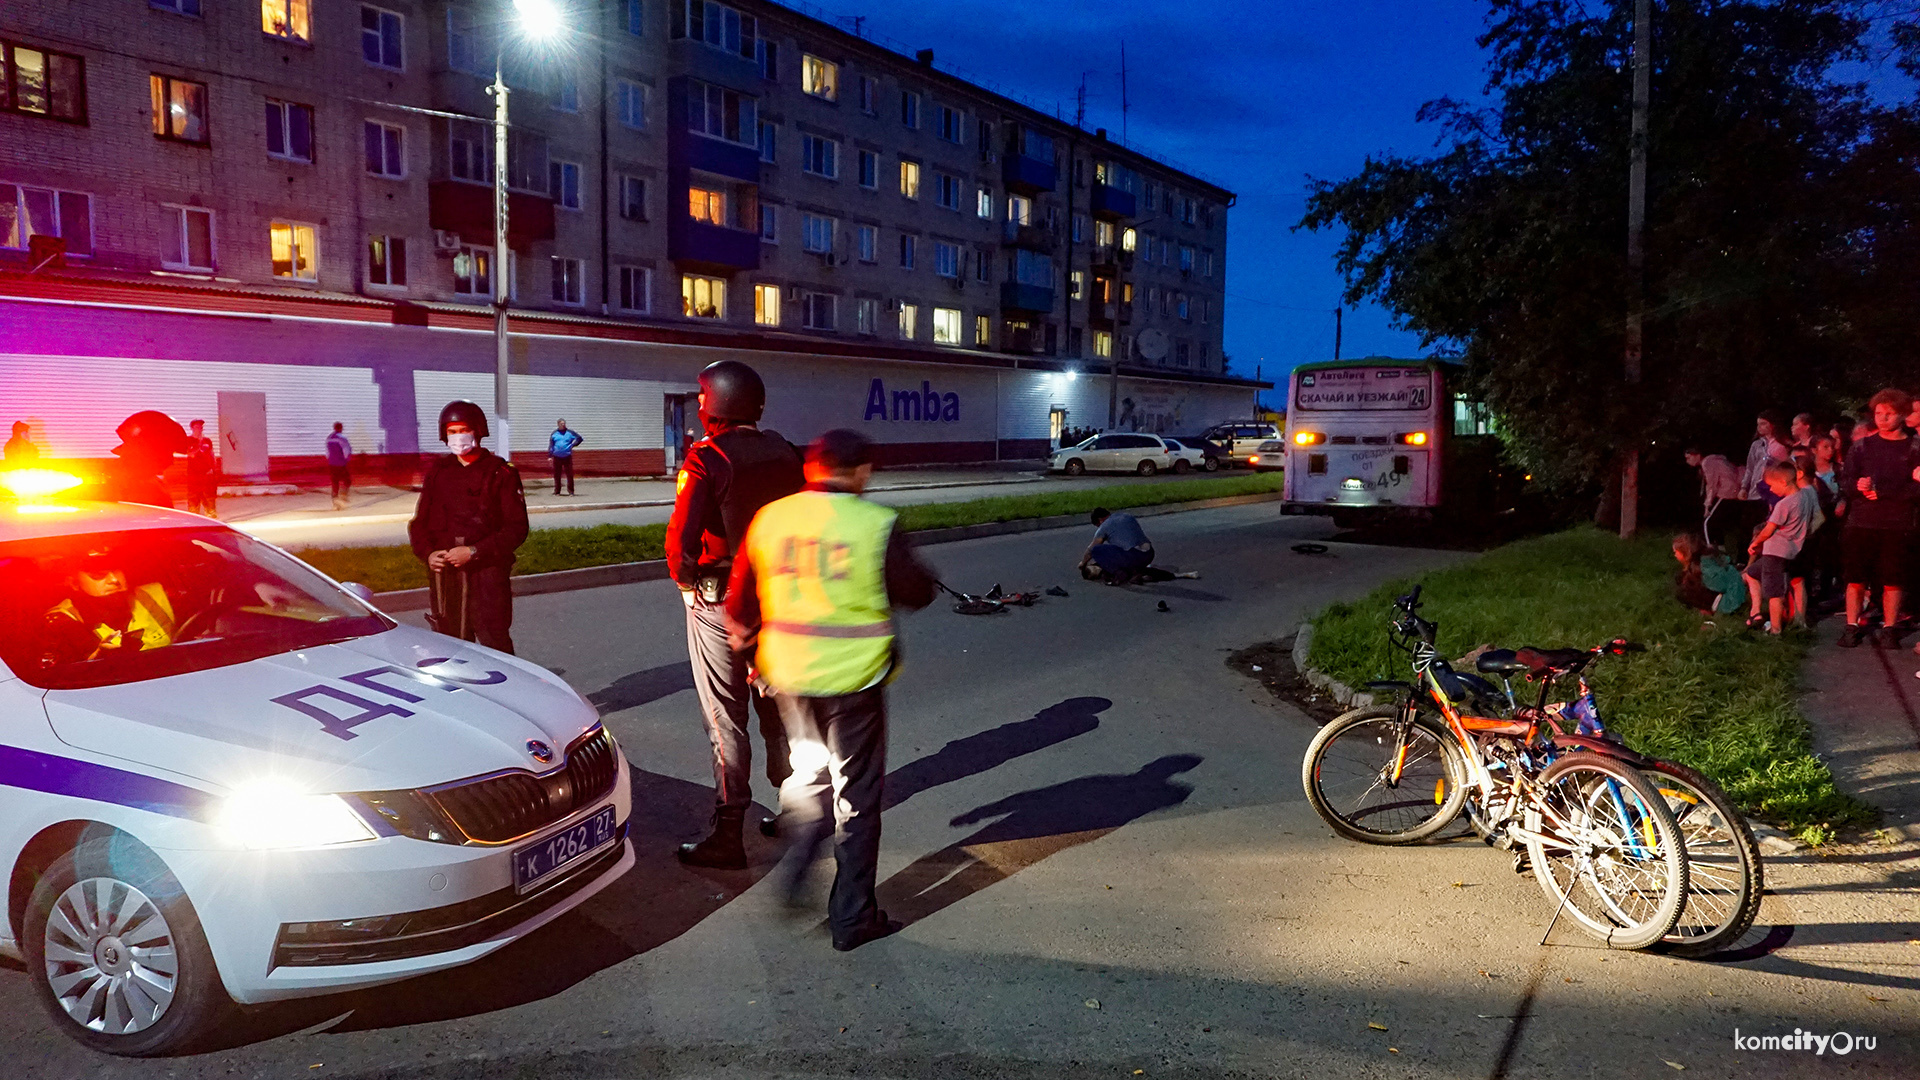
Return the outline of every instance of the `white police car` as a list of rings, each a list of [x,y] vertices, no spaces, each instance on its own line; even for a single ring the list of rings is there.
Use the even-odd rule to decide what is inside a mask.
[[[22,960],[56,1025],[85,1044],[114,1054],[151,1055],[193,1045],[242,1004],[367,987],[470,962],[549,922],[612,882],[632,865],[626,760],[592,707],[555,675],[510,656],[396,623],[283,551],[204,517],[135,505],[0,500],[0,879],[8,882],[0,950]]]

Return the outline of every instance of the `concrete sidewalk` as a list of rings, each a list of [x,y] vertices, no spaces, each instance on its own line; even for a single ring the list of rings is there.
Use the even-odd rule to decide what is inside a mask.
[[[1909,648],[1883,650],[1867,643],[1850,650],[1835,646],[1843,621],[1832,617],[1816,627],[1817,641],[1804,666],[1801,706],[1812,727],[1816,752],[1828,763],[1840,788],[1884,810],[1883,826],[1903,839],[1920,840],[1920,680],[1914,676],[1920,660]]]

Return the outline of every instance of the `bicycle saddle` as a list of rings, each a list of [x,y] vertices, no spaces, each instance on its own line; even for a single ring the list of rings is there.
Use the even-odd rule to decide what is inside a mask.
[[[1526,673],[1532,670],[1531,665],[1519,660],[1514,650],[1508,649],[1491,649],[1477,657],[1476,668],[1483,673],[1502,675],[1510,675]]]

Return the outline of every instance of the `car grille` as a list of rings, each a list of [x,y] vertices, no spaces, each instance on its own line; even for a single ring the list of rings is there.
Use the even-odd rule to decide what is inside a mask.
[[[430,794],[452,823],[471,840],[487,843],[503,843],[526,835],[560,820],[605,795],[614,785],[619,760],[612,739],[604,728],[598,728],[569,746],[563,767],[540,776],[524,772],[505,773],[432,790]]]

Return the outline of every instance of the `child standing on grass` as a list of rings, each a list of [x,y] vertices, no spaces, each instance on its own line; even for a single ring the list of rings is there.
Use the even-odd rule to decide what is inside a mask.
[[[1735,616],[1748,604],[1748,591],[1744,577],[1727,557],[1698,534],[1685,533],[1674,536],[1671,549],[1681,567],[1676,582],[1676,597],[1685,605],[1701,612],[1711,621],[1715,616]]]
[[[1764,468],[1764,482],[1776,501],[1767,521],[1755,535],[1750,545],[1747,581],[1753,595],[1752,612],[1748,620],[1748,628],[1758,628],[1764,621],[1770,634],[1781,634],[1787,616],[1789,587],[1789,563],[1798,556],[1812,529],[1818,509],[1817,498],[1812,489],[1797,487],[1798,470],[1789,462],[1771,462]],[[1762,620],[1761,600],[1766,602],[1768,615]],[[1804,589],[1803,579],[1793,582],[1799,588]]]

